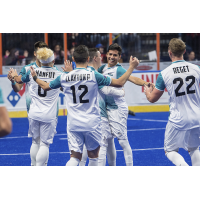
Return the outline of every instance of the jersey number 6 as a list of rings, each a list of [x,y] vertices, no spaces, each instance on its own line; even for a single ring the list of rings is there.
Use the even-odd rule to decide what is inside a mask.
[[[80,103],[89,103],[89,99],[84,100],[82,99],[84,96],[88,91],[88,87],[85,85],[79,85],[78,90],[80,90],[84,89],[83,93],[79,96]],[[75,86],[74,85],[69,88],[72,90],[73,98],[73,103],[77,103],[76,98],[75,90]]]
[[[42,89],[38,84],[38,95],[41,97],[46,97],[47,93],[47,91],[44,91],[43,95],[41,92],[41,88]],[[44,82],[46,82],[45,80]]]

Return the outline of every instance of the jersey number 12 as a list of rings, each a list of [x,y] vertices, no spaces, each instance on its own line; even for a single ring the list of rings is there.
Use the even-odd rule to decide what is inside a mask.
[[[79,85],[78,88],[78,90],[80,90],[84,89],[83,93],[79,96],[80,103],[89,103],[89,99],[83,100],[84,95],[88,92],[88,87],[85,85]],[[72,90],[73,99],[73,103],[77,103],[75,90],[75,86],[74,85],[69,88]]]

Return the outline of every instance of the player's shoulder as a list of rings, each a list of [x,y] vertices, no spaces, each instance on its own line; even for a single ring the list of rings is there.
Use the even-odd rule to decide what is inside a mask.
[[[102,73],[104,69],[107,65],[108,64],[105,64],[101,66],[98,70],[99,73]]]
[[[89,66],[87,66],[87,70],[88,69],[92,71],[96,71],[93,67]]]

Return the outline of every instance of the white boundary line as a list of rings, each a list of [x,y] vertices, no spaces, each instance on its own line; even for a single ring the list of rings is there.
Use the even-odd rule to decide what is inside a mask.
[[[144,121],[149,121],[162,122],[168,122],[168,120],[159,120],[145,119],[140,119],[134,118],[136,119],[132,118],[128,118],[127,120],[134,120],[132,121],[136,120],[137,122],[137,120]]]
[[[153,150],[157,150],[164,149],[164,147],[160,147],[162,148],[154,148],[140,149],[132,149],[132,151],[143,151],[148,150],[146,151]],[[16,153],[14,154],[0,154],[0,156],[7,156],[20,155],[18,156],[23,155],[30,155],[30,153],[17,153],[19,154]],[[48,152],[51,154],[67,154],[71,152],[69,152]],[[120,152],[124,150],[116,150],[116,151]]]
[[[150,129],[139,129],[127,130],[128,131],[139,131],[152,130],[156,130],[167,129],[165,128],[152,128]]]
[[[147,130],[145,131],[152,130],[157,130],[166,129],[164,128],[153,128],[151,129],[140,129],[126,130],[129,131],[133,132],[136,131],[144,131]],[[0,140],[11,139],[15,139],[26,138],[30,138],[32,137],[24,136],[18,136],[14,137],[8,137],[0,138]],[[54,136],[63,136],[63,135],[67,136],[67,133],[63,134],[57,134]],[[65,138],[58,138],[61,140],[65,140]]]

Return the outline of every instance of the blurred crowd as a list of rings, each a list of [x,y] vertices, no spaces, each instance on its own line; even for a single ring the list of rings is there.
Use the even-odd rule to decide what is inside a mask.
[[[122,46],[123,51],[122,52],[120,63],[127,62],[130,55],[134,55],[141,59],[148,60],[147,56],[147,52],[155,50],[155,34],[150,34],[124,33],[113,33],[113,42],[115,42]],[[68,60],[72,61],[72,57],[75,47],[81,44],[83,44],[91,48],[95,47],[99,49],[102,57],[102,63],[107,63],[106,56],[106,52],[108,47],[109,41],[109,34],[105,33],[68,33],[67,36],[68,49],[67,52]],[[31,63],[35,61],[35,56],[34,58],[33,52],[29,53],[28,49],[16,48],[6,49],[3,56],[3,65],[21,65],[23,66]],[[185,34],[184,38],[183,38],[186,42],[187,47],[187,51],[185,55],[184,54],[184,59],[188,61],[193,61],[199,59],[199,55],[194,54],[199,51],[200,39],[199,40],[200,34]],[[55,33],[55,39],[52,34],[51,44],[50,48],[54,51],[55,60],[55,64],[64,64],[64,53],[63,46],[61,46],[62,42],[57,42],[61,37],[59,34],[57,37]],[[161,55],[160,61],[169,61],[168,55],[166,54],[164,58],[162,54]],[[169,34],[169,36],[165,36],[167,41],[169,38],[167,37],[175,37]],[[164,48],[167,54],[167,47],[162,47],[161,45],[161,50]],[[164,37],[161,35],[163,41]]]
[[[3,63],[4,67],[6,65],[27,65],[33,62],[35,62],[35,57],[34,55],[30,55],[28,51],[16,48],[14,48],[10,50],[6,50],[4,55],[3,58]],[[64,64],[64,51],[61,45],[57,44],[54,48],[54,52],[55,64]],[[105,49],[103,45],[99,43],[95,47],[101,52],[102,62],[106,62],[106,55],[104,51],[104,49]],[[71,49],[67,51],[68,60],[72,61],[72,57],[75,47],[71,47]]]

